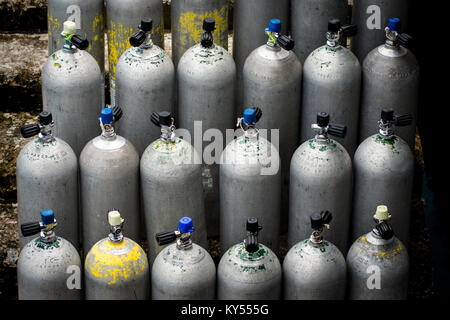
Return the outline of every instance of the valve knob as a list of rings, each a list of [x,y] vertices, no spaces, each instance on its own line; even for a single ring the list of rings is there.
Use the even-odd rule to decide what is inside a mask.
[[[41,229],[40,223],[38,222],[32,222],[30,223],[25,223],[21,224],[21,231],[23,236],[26,237],[34,235],[39,233]]]
[[[253,217],[249,217],[247,220],[246,225],[246,230],[251,233],[258,233],[261,229],[262,231],[262,226],[259,226],[257,218]]]
[[[52,120],[52,114],[50,112],[46,111],[42,111],[39,115],[39,123],[44,126],[47,125],[51,124]]]
[[[341,27],[341,23],[339,19],[330,19],[328,22],[328,32],[337,33],[340,31]]]
[[[142,31],[139,31],[137,32],[129,38],[129,41],[132,47],[138,47],[143,44],[146,38],[146,32]]]
[[[86,50],[89,46],[89,41],[85,38],[82,37],[78,35],[73,35],[70,41],[76,47],[81,50]]]
[[[399,34],[396,39],[399,44],[405,47],[411,46],[412,42],[413,42],[413,38],[409,35],[405,33],[401,33],[403,34]]]
[[[215,19],[213,18],[205,18],[203,22],[203,30],[206,32],[213,32],[215,29]]]
[[[396,116],[394,117],[395,123],[395,125],[400,127],[404,126],[408,126],[412,124],[413,120],[413,116],[410,114],[406,114],[404,115]]]
[[[29,138],[34,136],[40,133],[40,126],[37,124],[28,124],[21,127],[21,135],[25,138]]]
[[[262,115],[262,111],[260,108],[256,107],[257,108],[254,107],[250,108],[246,108],[248,109],[244,110],[243,117],[243,122],[249,125],[257,123],[260,119]]]
[[[324,127],[328,126],[330,118],[328,113],[324,112],[319,112],[317,115],[317,122],[318,126],[323,127]]]
[[[394,113],[393,109],[382,109],[381,114],[381,118],[383,122],[390,122],[394,121]]]
[[[335,137],[341,138],[345,138],[347,131],[347,127],[342,125],[336,124],[329,124],[328,129],[328,134],[329,134]]]
[[[153,22],[151,18],[147,17],[143,17],[145,18],[142,18],[141,23],[139,27],[142,31],[146,32],[150,32],[151,31],[153,26]]]
[[[393,17],[388,19],[388,27],[390,31],[395,31],[399,32],[400,31],[401,21],[399,18]]]
[[[342,36],[345,37],[352,37],[356,35],[358,30],[357,25],[352,24],[348,24],[341,27]]]
[[[394,235],[394,232],[392,228],[387,222],[383,221],[380,223],[375,227],[378,233],[382,238],[383,239],[387,240],[391,239]]]
[[[295,45],[295,41],[292,39],[285,35],[280,35],[276,40],[278,45],[284,49],[288,51],[289,51],[293,49]]]
[[[319,213],[317,213],[315,214],[310,217],[311,224],[311,228],[316,230],[321,228],[325,225],[327,225],[331,222],[332,218],[332,214],[328,211],[323,211]]]
[[[156,240],[160,246],[165,245],[171,243],[176,240],[177,237],[174,231],[170,231],[172,232],[165,232],[157,233],[155,237],[156,239]]]
[[[112,111],[114,119],[114,122],[116,122],[120,120],[123,115],[123,113],[122,109],[118,106],[117,105],[113,107]]]
[[[151,122],[156,125],[156,126],[161,127],[161,125],[169,126],[172,124],[172,120],[171,113],[166,111],[161,111],[163,112],[153,112],[151,116]]]

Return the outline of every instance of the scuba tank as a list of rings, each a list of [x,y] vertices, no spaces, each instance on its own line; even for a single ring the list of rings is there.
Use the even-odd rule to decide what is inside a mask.
[[[157,300],[210,300],[215,298],[216,267],[209,253],[202,247],[192,242],[191,235],[194,230],[192,219],[188,217],[184,217],[179,220],[178,231],[164,232],[156,234],[156,239],[159,245],[165,245],[176,241],[176,243],[165,247],[158,255],[153,264],[151,276],[152,290],[152,299]]]
[[[92,247],[86,256],[84,268],[86,300],[144,300],[149,298],[149,270],[147,257],[143,249],[135,242],[122,234],[124,219],[121,218],[120,212],[115,209],[110,209],[107,214],[107,218],[110,228],[110,232],[108,237],[100,240]]]
[[[347,0],[291,0],[291,29],[292,37],[296,43],[294,50],[302,65],[309,55],[317,48],[322,45],[323,34],[327,33],[326,24],[330,18],[335,17],[344,22],[348,21],[348,13],[349,9]]]
[[[63,48],[50,55],[43,67],[42,76],[43,109],[52,113],[55,121],[58,125],[55,129],[55,135],[65,141],[73,148],[77,157],[86,143],[95,136],[96,124],[94,117],[98,114],[102,99],[102,78],[99,66],[94,58],[85,51],[89,46],[89,41],[75,34],[76,26],[74,22],[66,21],[61,36],[66,40]]]
[[[180,60],[177,69],[178,91],[179,127],[188,130],[192,136],[203,136],[203,132],[211,128],[220,130],[224,138],[227,128],[233,128],[234,99],[236,68],[232,57],[225,49],[214,43],[212,33],[215,28],[215,19],[205,18],[203,25],[204,31],[200,43],[187,50]],[[205,190],[205,206],[207,229],[208,236],[217,236],[219,232],[219,170],[218,163],[221,150],[215,150],[215,159],[204,163],[204,178],[210,181]],[[201,121],[200,132],[194,132],[194,121]],[[199,154],[203,156],[203,149],[193,143]],[[203,147],[208,146],[207,142],[203,142]]]
[[[173,64],[170,58],[163,49],[153,44],[151,39],[152,19],[148,18],[143,18],[140,25],[140,31],[130,37],[131,48],[124,52],[118,61],[116,72],[116,101],[117,105],[122,106],[123,111],[127,115],[121,122],[118,132],[129,140],[136,148],[140,157],[148,144],[148,141],[152,141],[158,138],[159,134],[159,130],[147,127],[147,122],[152,113],[158,110],[173,110],[173,103],[175,72]]]
[[[279,248],[281,183],[281,173],[279,169],[280,161],[279,154],[275,146],[261,136],[255,125],[260,119],[263,114],[259,108],[245,110],[243,118],[238,118],[237,126],[243,130],[243,134],[229,143],[221,155],[220,166],[220,197],[221,201],[220,220],[220,238],[221,246],[224,250],[231,247],[235,243],[235,239],[242,238],[242,230],[245,226],[245,217],[254,216],[264,225],[266,231],[260,238],[261,242],[277,253]]]
[[[328,23],[328,31],[326,35],[327,40],[326,44],[313,51],[308,57],[304,65],[303,78],[301,124],[301,141],[305,141],[309,138],[311,125],[318,112],[327,112],[335,122],[352,124],[348,129],[345,138],[336,140],[341,143],[352,158],[358,144],[358,130],[361,78],[361,66],[355,55],[345,47],[339,44],[342,37],[350,37],[356,34],[357,30],[356,25],[347,25],[341,26],[341,22],[337,19],[331,19]]]
[[[148,146],[141,157],[140,168],[142,195],[148,242],[149,240],[149,261],[151,265],[159,252],[163,249],[157,242],[153,235],[158,231],[170,228],[178,219],[180,211],[196,219],[198,227],[193,237],[194,241],[203,247],[207,247],[207,242],[202,177],[202,169],[200,157],[191,144],[176,136],[174,120],[169,112],[152,113],[151,121],[155,126],[160,127],[161,137]]]
[[[352,300],[403,300],[407,298],[408,281],[409,271],[409,259],[407,251],[404,245],[398,238],[394,236],[394,232],[388,221],[391,217],[388,212],[388,208],[385,205],[377,207],[374,217],[376,224],[372,231],[359,237],[351,247],[347,256],[348,282],[348,297]]]
[[[413,121],[412,125],[404,128],[399,128],[397,135],[406,141],[412,150],[414,150],[416,130],[416,123],[418,108],[419,76],[419,68],[418,63],[414,55],[405,47],[411,41],[411,37],[406,34],[398,34],[399,30],[400,20],[396,18],[391,18],[386,29],[386,43],[376,48],[369,53],[363,62],[361,99],[360,122],[359,137],[360,143],[373,134],[377,129],[376,125],[380,113],[383,108],[391,108],[398,114],[410,113],[413,117]]]
[[[64,141],[54,136],[54,123],[51,113],[44,111],[39,114],[39,124],[29,124],[21,127],[21,133],[24,138],[29,138],[39,134],[39,138],[27,143],[18,155],[16,166],[18,213],[18,219],[19,225],[34,218],[33,212],[51,207],[59,213],[59,234],[78,248],[79,244],[78,211],[78,171],[77,158],[71,147]],[[33,239],[31,236],[19,236],[20,248]]]
[[[217,274],[218,299],[223,300],[275,300],[281,298],[281,279],[282,279],[280,262],[274,252],[264,245],[258,242],[258,234],[262,228],[258,224],[258,220],[253,217],[247,219],[246,225],[247,235],[243,242],[239,243],[228,249],[221,259],[218,267]]]
[[[216,28],[214,32],[214,36],[218,45],[226,50],[228,49],[228,5],[227,0],[185,0],[181,1],[175,1],[171,2],[171,20],[172,42],[172,58],[176,67],[181,58],[187,50],[199,42],[202,36],[202,27],[203,19],[207,18],[211,18],[216,21]]]
[[[286,36],[281,34],[281,23],[279,19],[271,19],[265,32],[269,38],[268,42],[254,50],[246,59],[243,71],[243,106],[255,106],[261,109],[265,116],[260,120],[259,127],[269,130],[274,129],[279,130],[279,146],[277,144],[281,158],[282,200],[281,198],[282,209],[281,223],[283,232],[287,231],[289,182],[289,166],[290,160],[298,144],[298,139],[300,120],[300,109],[301,89],[302,67],[298,59],[292,50],[295,42]],[[271,135],[268,140],[278,144]]]
[[[383,109],[381,113],[381,120],[379,120],[379,132],[366,139],[358,148],[354,157],[354,187],[352,229],[352,241],[368,230],[370,230],[370,215],[380,202],[385,203],[396,215],[393,225],[399,239],[404,243],[408,241],[414,171],[414,156],[406,141],[395,135],[396,127],[410,126],[413,122],[411,114],[395,115],[393,109]]]
[[[346,126],[330,123],[330,117],[327,113],[321,112],[317,114],[317,123],[312,125],[312,129],[316,132],[316,136],[299,146],[291,160],[291,167],[289,215],[289,224],[288,243],[290,248],[310,235],[309,223],[311,215],[324,209],[335,213],[334,217],[336,228],[329,233],[328,240],[333,243],[345,254],[348,248],[348,238],[351,210],[352,190],[352,164],[350,156],[343,146],[328,136],[331,135],[335,137],[344,138],[346,133]]]
[[[57,225],[53,210],[41,210],[41,222],[22,223],[21,226],[22,235],[28,238],[39,233],[39,237],[35,238],[26,244],[21,250],[17,265],[18,296],[19,300],[77,300],[82,299],[81,280],[81,262],[80,257],[75,247],[68,241],[63,238],[55,235],[54,229]]]
[[[408,15],[409,0],[388,0],[354,0],[353,2],[352,23],[356,24],[359,28],[358,34],[352,41],[352,50],[361,62],[363,61],[367,54],[382,42],[384,38],[384,32],[383,28],[388,22],[389,17],[399,17],[403,22],[405,28],[406,26]]]
[[[233,57],[235,61],[237,73],[236,84],[236,106],[238,106],[237,114],[240,114],[240,109],[243,104],[243,69],[245,61],[251,52],[258,47],[267,39],[265,33],[260,32],[266,25],[267,21],[273,17],[278,17],[282,21],[287,22],[289,15],[289,0],[234,0],[233,7]],[[287,23],[283,23],[281,34],[287,34]]]
[[[82,209],[83,239],[84,255],[102,236],[102,232],[107,226],[103,214],[111,205],[121,209],[123,217],[127,220],[127,235],[138,242],[140,221],[139,216],[140,205],[139,200],[139,157],[133,145],[127,140],[114,132],[114,125],[122,116],[122,111],[117,105],[114,109],[108,108],[103,108],[99,120],[102,133],[87,144],[81,153],[79,161],[80,169],[80,184]]]
[[[104,38],[105,25],[104,4],[104,0],[91,0],[87,1],[81,0],[48,0],[48,33],[49,37],[48,46],[48,54],[50,55],[59,49],[62,29],[62,22],[67,20],[75,22],[76,28],[83,36],[92,41],[87,50],[96,60],[102,73],[104,72],[105,59],[105,55],[104,51],[105,47]]]
[[[155,45],[164,48],[164,33],[163,10],[163,4],[161,0],[106,0],[106,24],[108,39],[109,65],[110,81],[110,100],[111,106],[116,106],[116,68],[120,58],[125,51],[130,48],[131,44],[128,39],[136,33],[135,27],[141,17],[147,17],[151,18],[153,22],[152,39]]]
[[[312,232],[310,238],[297,243],[288,252],[283,263],[284,285],[284,298],[288,300],[343,300],[345,297],[346,281],[346,262],[344,256],[335,245],[328,241],[324,240],[322,234],[325,226],[328,230],[332,217],[331,213],[327,211],[323,211],[319,214],[315,214],[310,217]]]

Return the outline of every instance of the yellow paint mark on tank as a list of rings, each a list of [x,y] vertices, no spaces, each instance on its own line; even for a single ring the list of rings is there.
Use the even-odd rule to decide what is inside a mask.
[[[120,23],[116,23],[111,20],[110,23],[110,27],[108,31],[108,37],[109,59],[109,65],[111,77],[115,82],[116,68],[118,61],[120,57],[127,49],[131,47],[129,42],[129,38],[133,35],[134,31],[132,27],[126,28]]]
[[[139,245],[133,241],[127,238],[126,237],[122,243],[113,243],[108,240],[101,241],[101,247],[99,243],[93,246],[86,258],[85,269],[95,277],[107,280],[108,285],[114,284],[121,280],[125,280],[133,276],[140,274],[146,267],[148,262],[145,253]],[[123,254],[114,254],[117,249],[126,248],[130,243],[132,244],[131,249],[127,252]]]
[[[56,34],[57,32],[59,35],[60,31],[61,25],[58,18],[55,18],[48,13],[48,32],[49,34],[54,33]]]
[[[202,27],[204,19],[208,17],[215,19],[216,28],[213,34],[214,38],[214,42],[227,49],[228,41],[227,33],[228,29],[228,3],[218,10],[208,11],[202,14],[198,14],[194,12],[190,11],[181,14],[179,20],[180,36],[179,40],[182,46],[186,46],[200,41],[201,36],[203,32]]]
[[[162,15],[161,17],[160,24],[156,26],[154,26],[152,32],[152,36],[155,40],[156,36],[161,42],[161,48],[164,49],[164,20]]]

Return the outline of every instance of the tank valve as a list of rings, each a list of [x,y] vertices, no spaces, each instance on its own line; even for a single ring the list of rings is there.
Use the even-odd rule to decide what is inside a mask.
[[[113,107],[115,108],[111,108],[108,106],[104,108],[102,108],[100,117],[98,118],[100,126],[102,130],[102,136],[106,138],[112,138],[116,136],[114,129],[114,123],[118,121],[119,121],[123,114],[122,109],[118,106]]]
[[[184,217],[179,220],[178,229],[179,230],[166,232],[156,233],[155,238],[159,245],[161,246],[172,243],[176,240],[178,249],[187,249],[192,247],[191,235],[194,231],[193,222],[191,218],[187,217]]]
[[[349,24],[341,26],[341,21],[338,19],[332,19],[328,21],[328,31],[326,35],[327,41],[327,45],[331,47],[335,47],[339,45],[340,38],[354,37],[357,33],[357,26],[353,24]]]
[[[343,125],[337,124],[330,124],[330,117],[328,113],[324,112],[319,112],[317,115],[317,124],[312,124],[312,128],[316,133],[316,139],[324,140],[328,139],[328,134],[329,134],[335,137],[341,138],[345,138],[347,131],[347,127]]]
[[[329,225],[332,219],[332,214],[328,211],[323,211],[315,214],[310,217],[311,224],[311,228],[313,229],[312,235],[311,233],[310,241],[315,244],[319,244],[323,242],[323,235],[322,237],[323,229],[324,227],[328,229],[331,227]]]
[[[138,47],[142,45],[147,39],[151,42],[151,31],[153,26],[152,25],[153,23],[151,18],[146,17],[141,20],[141,24],[139,26],[140,31],[139,31],[130,37],[129,40],[130,44],[134,47]]]
[[[293,49],[295,45],[295,41],[287,36],[280,33],[281,31],[281,21],[278,19],[271,19],[268,28],[265,29],[265,33],[268,35],[269,39],[267,43],[268,46],[272,47],[276,47],[276,45],[278,45],[282,48],[289,51]]]
[[[63,25],[63,30],[61,34],[61,35],[65,40],[65,42],[64,49],[71,50],[73,46],[81,50],[85,50],[88,49],[89,45],[89,41],[81,36],[76,34],[76,26],[75,22],[71,21],[65,21]]]
[[[26,237],[34,235],[39,233],[42,240],[46,242],[50,242],[56,239],[56,236],[53,230],[57,224],[54,214],[53,210],[47,209],[49,210],[41,210],[41,222],[37,222],[25,223],[21,224],[21,231],[23,236]]]
[[[391,215],[389,214],[387,206],[383,205],[379,205],[374,216],[374,220],[376,223],[376,225],[372,232],[377,236],[385,240],[389,240],[390,239],[394,236],[394,232],[392,228],[388,222],[391,218]]]
[[[391,138],[394,134],[394,126],[402,127],[411,125],[413,121],[413,116],[410,114],[399,115],[395,115],[393,109],[382,109],[381,114],[381,118],[378,122],[379,126],[379,134],[387,139]]]
[[[245,137],[248,138],[255,138],[257,137],[259,132],[257,128],[255,126],[256,124],[260,119],[262,115],[262,111],[260,108],[256,107],[252,107],[244,110],[243,117],[238,118],[236,126],[241,128],[244,132]]]
[[[120,212],[117,209],[113,208],[109,210],[108,209],[107,216],[108,222],[110,226],[109,240],[112,242],[121,242],[123,239],[123,235],[122,233],[124,220],[125,219],[121,218]]]
[[[163,112],[153,112],[151,116],[151,122],[155,125],[161,128],[161,137],[164,141],[171,142],[175,141],[175,132],[174,119],[171,114],[172,113],[165,111],[161,111]]]
[[[258,233],[262,230],[262,226],[259,226],[257,218],[253,217],[248,217],[246,225],[247,235],[243,242],[244,242],[245,249],[250,253],[258,252],[259,248],[258,237]]]
[[[387,41],[386,39],[386,44],[389,46],[396,46],[401,45],[405,47],[411,46],[413,42],[413,38],[409,35],[405,33],[400,34],[401,20],[398,18],[393,17],[388,20],[388,25],[385,29],[386,35]]]
[[[47,141],[52,139],[52,129],[54,125],[52,118],[52,114],[48,111],[44,111],[39,114],[39,124],[28,124],[21,127],[21,135],[25,138],[29,138],[39,134],[41,139]]]
[[[215,29],[215,19],[213,18],[205,18],[203,22],[203,28],[204,32],[201,37],[201,41],[200,42],[202,47],[207,48],[211,48],[213,45],[213,34],[212,34]]]

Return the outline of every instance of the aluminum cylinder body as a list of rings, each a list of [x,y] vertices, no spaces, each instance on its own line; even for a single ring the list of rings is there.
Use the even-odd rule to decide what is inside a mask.
[[[187,50],[199,42],[203,32],[202,30],[203,20],[208,17],[214,18],[216,27],[213,36],[216,43],[227,50],[228,48],[228,5],[227,0],[176,0],[171,3],[171,18],[172,40],[172,59],[176,67],[183,55]]]
[[[120,136],[116,136],[113,140],[107,140],[102,136],[98,136],[89,142],[81,153],[79,161],[80,167],[80,184],[82,209],[83,239],[84,255],[98,241],[104,236],[104,230],[108,230],[109,226],[105,216],[109,209],[114,208],[120,211],[125,221],[124,229],[129,237],[138,242],[140,221],[139,184],[139,157],[135,149],[130,142]]]
[[[411,113],[413,117],[413,125],[405,127],[400,127],[396,129],[396,134],[407,142],[411,149],[414,149],[418,108],[419,76],[419,68],[418,63],[414,55],[407,49],[403,47],[394,48],[381,45],[369,53],[362,66],[362,82],[360,116],[359,142],[361,142],[378,130],[377,122],[379,119],[380,113],[383,108],[390,108],[394,110],[396,114],[400,114]]]
[[[77,31],[83,36],[88,39],[90,44],[87,50],[96,60],[102,73],[104,71],[105,61],[105,48],[104,37],[105,25],[104,0],[48,0],[48,33],[49,37],[48,50],[49,55],[60,49],[64,40],[60,37],[63,30],[63,23],[68,20],[75,22]]]
[[[302,67],[296,55],[291,51],[286,51],[278,46],[272,47],[265,44],[254,50],[248,57],[245,62],[243,73],[244,98],[243,103],[240,107],[242,111],[251,106],[259,107],[264,115],[258,123],[258,127],[267,129],[269,140],[277,146],[281,159],[282,191],[281,204],[286,207],[282,212],[282,229],[287,231],[289,180],[289,173],[290,161],[295,150],[299,144],[298,137],[299,133]],[[278,141],[275,141],[270,133],[272,128],[279,130]]]
[[[403,300],[407,298],[408,281],[409,271],[409,258],[405,247],[402,242],[395,237],[389,240],[380,239],[376,237],[371,232],[358,238],[349,251],[347,257],[348,281],[348,298],[352,300]]]
[[[39,139],[34,139],[25,145],[19,154],[16,167],[18,209],[18,221],[19,225],[33,220],[38,212],[51,208],[58,214],[58,233],[65,238],[77,248],[79,247],[78,216],[78,164],[76,155],[69,145],[59,138],[54,138],[49,142],[44,142]],[[22,249],[33,237],[24,237],[20,234],[19,242]]]
[[[153,22],[152,37],[154,44],[164,49],[164,33],[163,10],[163,4],[161,0],[106,0],[106,24],[108,39],[109,61],[111,105],[115,106],[116,100],[115,96],[116,90],[116,68],[122,54],[131,47],[129,39],[132,35],[138,31],[138,26],[144,16],[151,18]]]
[[[222,257],[218,266],[217,275],[217,281],[218,299],[223,300],[276,300],[281,298],[281,266],[276,255],[270,249],[259,243],[259,250],[253,253],[247,252],[243,243],[239,243],[226,251]]]
[[[219,129],[223,137],[221,149],[225,146],[226,129],[233,129],[235,125],[235,119],[233,115],[235,96],[235,85],[236,67],[231,55],[223,48],[215,44],[210,48],[205,48],[198,44],[187,51],[180,60],[177,70],[178,90],[179,127],[189,130],[193,144],[199,154],[203,156],[203,162],[210,171],[212,179],[212,190],[206,194],[205,203],[206,220],[208,236],[219,236],[219,168],[217,163],[220,159],[221,150],[216,150],[213,161],[206,163],[203,150],[210,142],[206,141],[202,144],[204,132],[210,129]],[[201,126],[195,131],[194,121],[200,122]],[[195,144],[196,139],[201,142]]]
[[[216,268],[212,259],[208,252],[193,242],[191,249],[178,249],[176,244],[169,245],[160,252],[154,261],[151,274],[152,294],[152,299],[157,300],[211,300],[215,298],[216,280]]]
[[[22,248],[17,265],[18,291],[19,300],[78,300],[83,299],[81,277],[81,271],[82,269],[80,257],[76,249],[71,243],[60,237],[56,237],[55,241],[46,243],[39,237],[33,239]],[[69,278],[74,277],[74,282]]]
[[[345,298],[346,281],[346,262],[344,257],[337,247],[325,240],[320,244],[311,243],[309,238],[298,243],[288,251],[283,263],[284,299],[289,300],[342,300]]]
[[[149,261],[151,265],[158,254],[164,247],[159,246],[155,238],[155,234],[164,230],[168,230],[183,216],[191,217],[196,222],[195,231],[192,235],[192,239],[203,247],[207,247],[207,240],[202,177],[202,168],[199,155],[189,143],[176,137],[174,142],[169,142],[159,139],[152,143],[143,153],[141,161],[141,183],[147,235],[149,242]]]
[[[351,51],[340,45],[333,47],[325,45],[313,51],[306,60],[304,65],[303,76],[301,123],[301,141],[305,141],[310,137],[311,131],[311,123],[314,123],[318,112],[327,112],[336,123],[341,123],[348,126],[345,138],[337,138],[336,140],[343,145],[352,158],[358,145],[358,128],[360,101],[361,75],[361,66],[356,57]]]
[[[352,241],[371,230],[373,225],[373,216],[379,204],[386,205],[395,215],[390,223],[395,231],[396,235],[403,243],[407,243],[409,238],[409,228],[414,169],[414,156],[407,143],[395,135],[390,139],[386,139],[377,134],[366,139],[357,149],[354,159],[354,188],[352,226]]]
[[[281,182],[281,171],[279,167],[279,155],[277,150],[272,144],[262,137],[248,139],[243,135],[234,140],[227,146],[222,154],[220,169],[220,242],[223,249],[229,248],[235,243],[236,239],[243,239],[246,234],[246,218],[255,216],[260,224],[264,226],[264,231],[258,237],[261,243],[265,243],[270,249],[277,253],[279,249]]]
[[[400,18],[402,26],[401,28],[402,32],[407,31],[408,12],[409,0],[355,0],[353,6],[352,23],[358,25],[358,33],[352,40],[352,50],[358,58],[361,63],[370,51],[371,51],[384,41],[385,37],[385,27],[388,23],[388,19],[392,17]]]
[[[293,49],[302,64],[313,51],[323,44],[323,38],[327,31],[327,24],[329,20],[335,18],[340,20],[342,24],[347,24],[349,9],[347,0],[291,0],[291,33],[296,45]]]
[[[82,149],[88,141],[97,135],[98,129],[98,122],[96,120],[101,109],[102,95],[102,78],[99,67],[95,59],[88,53],[82,50],[74,49],[70,52],[63,49],[52,54],[47,60],[43,67],[42,74],[42,83],[43,109],[52,113],[56,125],[53,133],[71,146],[78,158]]]
[[[156,140],[160,134],[160,129],[155,126],[149,126],[149,119],[152,113],[165,110],[173,113],[173,104],[175,73],[174,66],[169,56],[159,47],[154,45],[150,48],[138,48],[132,47],[125,52],[121,57],[117,65],[116,80],[117,91],[116,92],[116,101],[126,115],[120,122],[118,132],[125,137],[134,145],[138,152],[140,157],[150,142]]]
[[[238,117],[240,110],[245,106],[243,100],[243,70],[245,61],[250,54],[263,43],[267,40],[267,35],[263,32],[267,25],[268,21],[273,18],[281,19],[282,25],[281,34],[287,34],[288,27],[289,7],[289,0],[235,0],[233,8],[233,55],[236,65],[237,72],[236,85],[236,112]]]
[[[118,243],[112,242],[107,238],[98,241],[91,249],[86,257],[84,269],[86,300],[144,300],[149,298],[150,289],[149,284],[150,278],[147,257],[143,249],[134,241],[124,236],[123,241]]]
[[[327,233],[327,239],[336,245],[343,254],[347,253],[349,236],[352,193],[352,163],[350,157],[341,144],[331,139],[325,140],[313,138],[303,143],[295,152],[291,162],[291,167],[288,240],[289,248],[311,235],[310,217],[314,214],[323,210],[327,210],[333,213],[333,222],[334,228]]]

